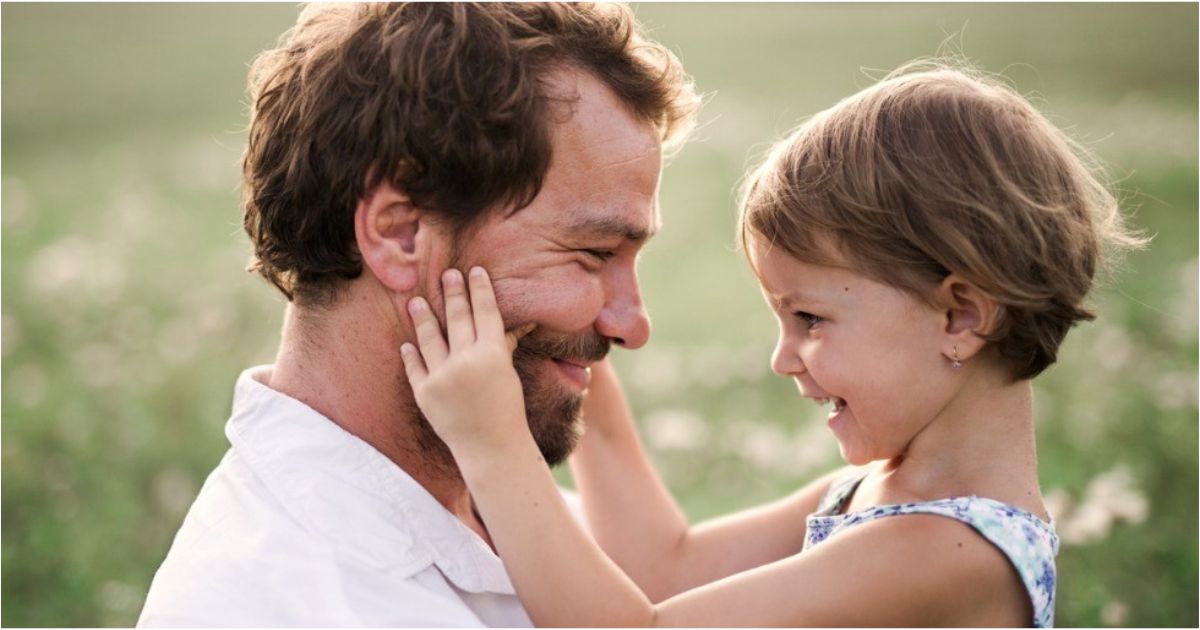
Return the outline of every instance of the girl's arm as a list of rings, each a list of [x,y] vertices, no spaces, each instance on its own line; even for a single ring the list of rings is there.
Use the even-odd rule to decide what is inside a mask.
[[[518,594],[535,624],[540,627],[743,627],[856,626],[861,627],[997,625],[1020,626],[1029,624],[1028,599],[1016,574],[1000,552],[962,523],[934,515],[895,517],[862,524],[805,553],[739,573],[654,604],[595,545],[570,514],[530,436],[519,445],[473,450],[465,446],[454,452]]]
[[[447,334],[444,338],[426,300],[413,297],[408,306],[420,350],[405,342],[400,351],[417,404],[454,455],[477,507],[519,595],[537,625],[582,625],[645,626],[652,618],[651,602],[587,535],[570,514],[530,432],[519,380],[510,359],[520,333],[505,333],[486,272],[476,266],[470,272],[470,304],[461,273],[449,269],[443,276]],[[570,609],[571,622],[558,616]]]
[[[1021,596],[1020,581],[1000,551],[959,522],[933,515],[895,517],[862,524],[810,551],[720,580],[654,605],[582,530],[567,508],[529,430],[519,384],[510,359],[517,335],[506,335],[486,276],[476,267],[471,274],[472,305],[468,305],[462,276],[455,271],[444,276],[448,346],[426,302],[417,297],[409,304],[421,350],[404,343],[401,354],[418,404],[451,450],[516,589],[532,620],[539,626],[635,626],[968,625],[988,621],[1014,626],[1021,620],[995,615],[1012,609],[1013,593]]]
[[[691,527],[651,464],[638,436],[630,410],[613,367],[608,360],[593,365],[591,385],[584,405],[585,434],[571,459],[571,468],[582,497],[589,528],[604,551],[655,602],[718,579],[799,553],[803,544],[806,516],[815,510],[821,496],[841,470],[816,480],[792,495],[772,503],[710,521]]]

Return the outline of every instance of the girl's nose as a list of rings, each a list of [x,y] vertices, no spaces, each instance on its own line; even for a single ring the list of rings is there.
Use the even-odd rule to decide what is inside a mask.
[[[803,373],[805,370],[804,364],[799,355],[790,346],[785,339],[781,338],[775,348],[772,357],[771,366],[773,371],[780,376],[791,377]]]

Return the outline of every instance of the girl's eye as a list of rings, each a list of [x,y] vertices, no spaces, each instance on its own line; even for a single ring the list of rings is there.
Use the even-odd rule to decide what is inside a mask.
[[[810,329],[816,326],[824,320],[821,316],[815,315],[811,313],[803,311],[798,311],[793,314],[804,323],[806,327]]]

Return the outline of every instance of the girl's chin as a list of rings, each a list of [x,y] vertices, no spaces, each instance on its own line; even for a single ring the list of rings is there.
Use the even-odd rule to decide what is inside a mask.
[[[847,448],[845,444],[840,444],[840,450],[842,458],[848,465],[855,466],[862,466],[877,460],[877,458],[871,457],[863,453]]]
[[[849,409],[843,408],[838,413],[830,415],[827,423],[838,443],[842,459],[848,464],[855,466],[862,466],[882,458],[854,435]]]

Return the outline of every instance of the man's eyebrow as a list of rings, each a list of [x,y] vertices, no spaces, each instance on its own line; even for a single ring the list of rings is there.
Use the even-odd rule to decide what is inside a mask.
[[[642,242],[647,240],[657,232],[658,226],[654,225],[648,227],[631,223],[619,217],[605,216],[601,217],[588,217],[574,221],[567,227],[572,235],[591,236],[619,236],[632,242]]]

